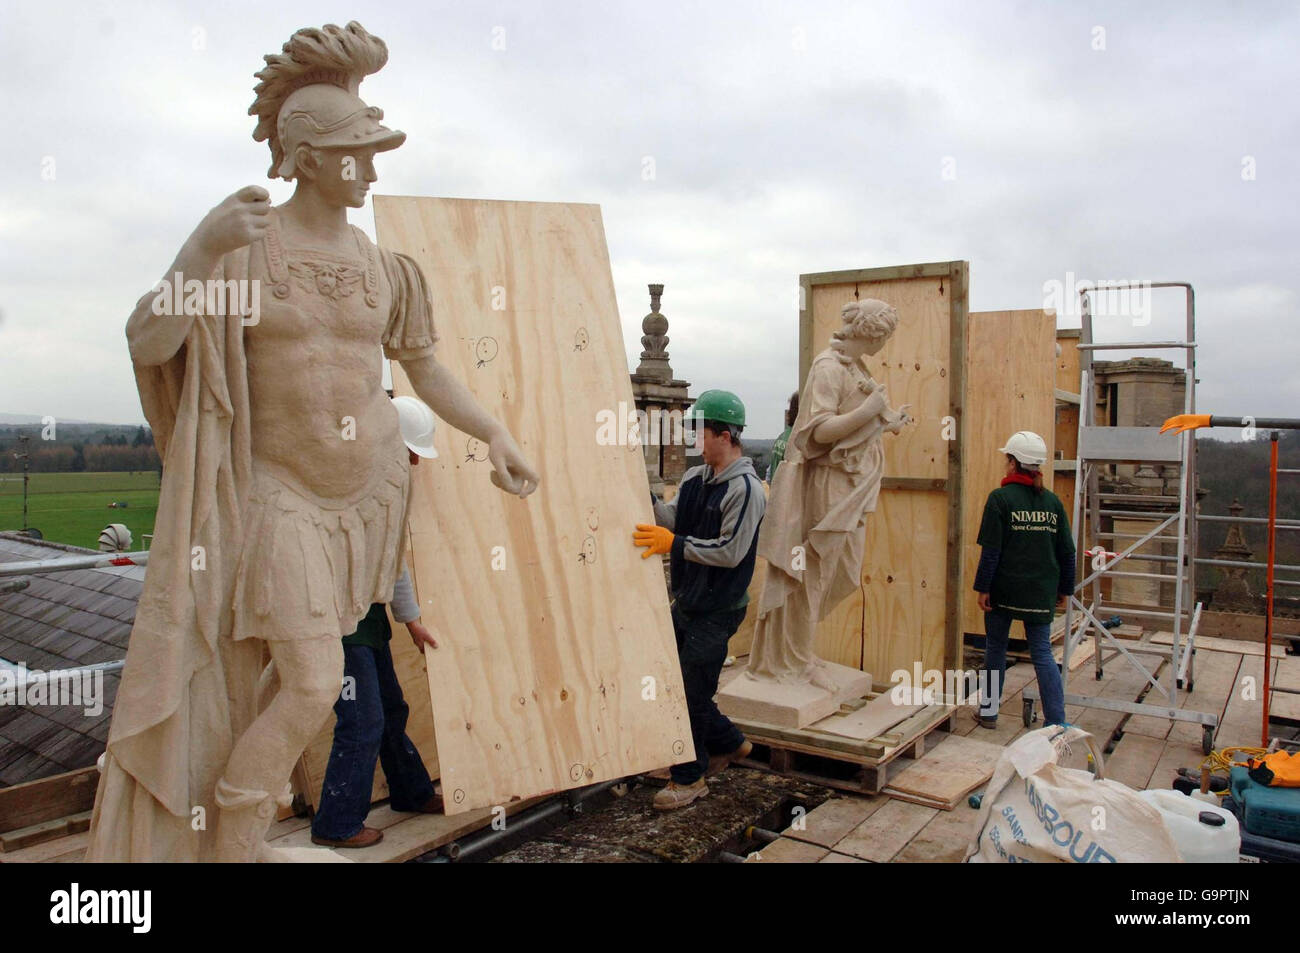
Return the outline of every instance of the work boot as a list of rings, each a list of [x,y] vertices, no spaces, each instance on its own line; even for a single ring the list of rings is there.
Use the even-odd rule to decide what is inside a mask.
[[[379,843],[383,838],[383,831],[363,826],[362,830],[348,839],[334,840],[319,837],[313,834],[311,838],[312,843],[325,847],[351,849],[369,847]]]
[[[992,730],[997,728],[997,716],[992,717],[980,716],[979,719],[979,726],[983,728]]]
[[[711,756],[704,776],[710,777],[726,769],[731,763],[748,757],[753,748],[752,743],[746,739],[732,752],[722,755]]]
[[[703,778],[694,783],[689,785],[680,785],[675,782],[670,781],[668,785],[657,792],[653,800],[654,809],[662,811],[672,810],[689,805],[694,801],[707,795],[709,790],[706,783]]]
[[[444,813],[444,803],[442,795],[435,793],[430,798],[425,804],[420,807],[415,809],[413,812],[425,814],[440,814]]]

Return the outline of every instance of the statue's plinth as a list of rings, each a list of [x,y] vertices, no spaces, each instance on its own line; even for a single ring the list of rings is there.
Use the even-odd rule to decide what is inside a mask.
[[[722,713],[733,718],[787,728],[802,728],[839,711],[842,704],[861,698],[872,690],[872,679],[869,673],[830,662],[822,662],[822,672],[835,686],[830,690],[811,683],[788,683],[766,678],[756,678],[743,671],[716,694],[715,700]]]

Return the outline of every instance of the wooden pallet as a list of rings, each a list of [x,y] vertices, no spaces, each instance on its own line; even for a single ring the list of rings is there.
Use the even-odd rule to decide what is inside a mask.
[[[739,763],[855,793],[878,794],[902,766],[894,764],[901,759],[910,763],[939,741],[934,735],[949,732],[955,711],[955,706],[935,704],[925,707],[881,735],[864,742],[818,730],[813,726],[798,730],[733,719],[734,723],[755,746],[751,755]]]

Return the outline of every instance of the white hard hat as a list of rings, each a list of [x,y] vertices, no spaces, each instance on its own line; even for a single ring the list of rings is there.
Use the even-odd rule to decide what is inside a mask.
[[[1045,442],[1042,437],[1032,431],[1017,431],[999,451],[1014,456],[1023,466],[1038,467],[1045,463],[1047,458],[1047,450]]]
[[[434,447],[435,416],[428,406],[416,398],[408,396],[395,397],[392,401],[398,413],[401,435],[407,447],[419,456],[427,458],[438,458],[438,453]]]

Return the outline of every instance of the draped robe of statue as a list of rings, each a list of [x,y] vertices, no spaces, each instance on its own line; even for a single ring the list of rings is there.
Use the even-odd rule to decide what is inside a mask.
[[[882,427],[898,419],[898,412],[886,410],[834,445],[820,443],[814,435],[819,425],[860,405],[876,384],[834,341],[812,363],[782,463],[771,486],[766,517],[761,528],[758,553],[769,563],[747,669],[749,676],[789,682],[818,684],[819,661],[812,650],[817,624],[861,584],[866,514],[875,511],[883,473]]]
[[[288,490],[264,501],[253,499],[259,480],[250,431],[250,387],[244,335],[257,332],[235,316],[198,316],[181,350],[162,366],[134,366],[143,408],[164,465],[154,539],[120,682],[89,834],[87,861],[201,861],[213,859],[218,813],[216,790],[235,742],[257,715],[266,644],[249,629],[257,624],[276,637],[292,636],[277,629],[306,611],[303,635],[352,632],[372,601],[389,601],[400,561],[399,545],[380,550],[405,521],[406,486],[393,487],[386,455],[377,455],[374,474],[357,476],[365,498],[324,509],[312,507]],[[274,223],[265,239],[224,256],[214,279],[259,279],[263,289],[261,321],[305,320],[327,314],[344,319],[349,308],[378,328],[374,339],[391,359],[411,359],[431,352],[437,339],[423,277],[411,259],[379,249],[355,229],[363,272],[345,297],[335,287],[336,267],[327,281],[306,273],[281,247]],[[406,452],[395,435],[392,457],[406,466]],[[137,311],[153,306],[152,290],[136,306]],[[334,308],[311,294],[332,295]],[[287,804],[287,777],[285,790],[272,792]],[[276,558],[291,568],[276,571]]]

